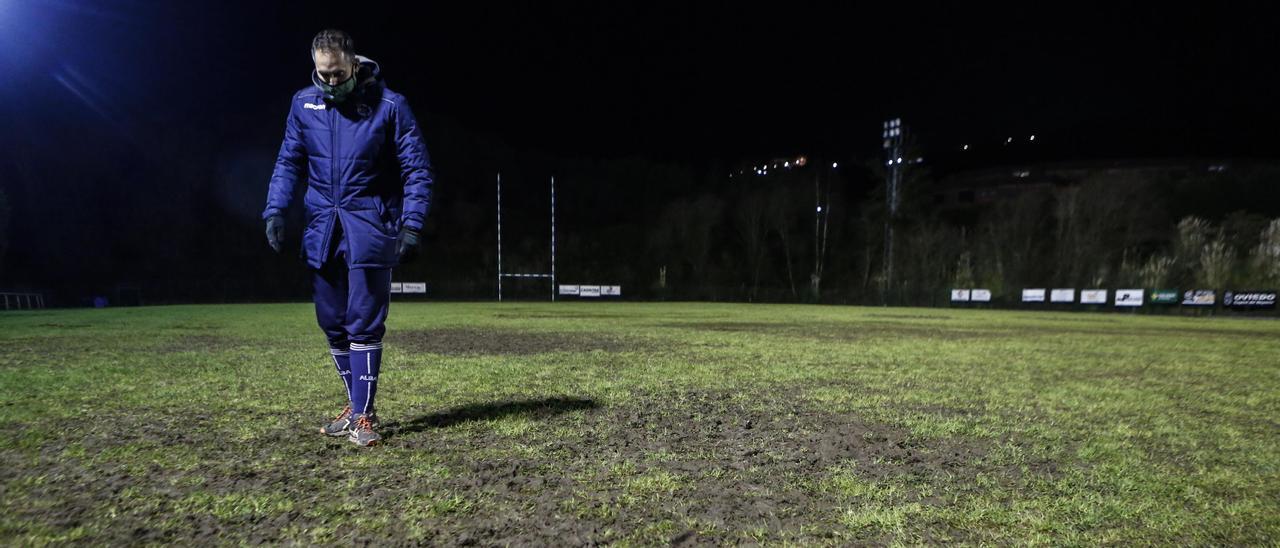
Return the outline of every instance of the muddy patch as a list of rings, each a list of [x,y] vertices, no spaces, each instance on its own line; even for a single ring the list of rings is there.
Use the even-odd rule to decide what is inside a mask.
[[[548,332],[463,328],[443,328],[442,329],[399,331],[389,332],[386,338],[387,344],[400,346],[411,353],[427,353],[451,356],[486,355],[528,355],[555,352],[627,352],[653,350],[655,342],[647,340],[593,332]]]
[[[828,341],[855,341],[871,339],[886,339],[907,337],[943,340],[967,340],[989,338],[1003,338],[1016,336],[1012,333],[988,330],[964,329],[899,322],[873,322],[851,323],[824,322],[788,323],[746,322],[664,322],[654,326],[687,330],[732,333],[746,333]]]
[[[42,425],[0,424],[0,434],[16,443],[0,449],[0,456],[23,465],[0,468],[11,525],[64,533],[85,526],[99,543],[202,543],[214,538],[235,542],[314,542],[469,545],[590,545],[615,542],[713,544],[765,541],[799,543],[892,542],[881,530],[840,537],[839,507],[863,502],[839,486],[853,481],[877,494],[876,504],[944,507],[992,480],[1011,487],[1056,474],[1055,462],[1003,463],[992,457],[994,445],[1016,442],[973,438],[930,440],[915,438],[907,430],[850,414],[820,411],[805,403],[803,392],[774,392],[746,398],[727,393],[674,390],[610,403],[574,396],[476,402],[446,409],[422,409],[384,420],[385,445],[359,459],[346,441],[321,437],[312,429],[317,418],[298,414],[272,421],[245,440],[239,427],[211,414],[157,409]],[[943,523],[911,522],[907,534],[925,534],[941,540],[975,540]],[[352,505],[386,522],[332,529],[335,517]],[[307,537],[328,526],[333,537]],[[114,425],[109,433],[93,427],[105,422]]]
[[[64,329],[68,330],[73,329],[79,329],[93,327],[93,324],[85,323],[42,323],[37,325],[37,327],[42,327],[56,330],[60,330]]]
[[[629,315],[604,313],[572,312],[533,312],[525,314],[504,312],[502,313],[495,313],[492,317],[504,319],[517,319],[521,320],[528,319],[621,319],[634,317]]]
[[[954,317],[942,315],[921,315],[899,314],[891,314],[871,313],[864,316],[871,318],[896,319],[919,320],[950,320]]]
[[[727,393],[677,392],[645,396],[611,406],[581,405],[576,415],[550,415],[545,427],[571,422],[576,436],[510,436],[487,432],[465,439],[441,440],[422,424],[450,423],[458,413],[436,414],[386,428],[396,444],[431,449],[463,465],[464,472],[449,482],[452,491],[478,493],[499,508],[525,507],[518,520],[477,515],[468,531],[445,533],[438,539],[445,543],[548,543],[591,544],[618,541],[617,531],[634,531],[656,523],[697,523],[697,528],[673,532],[671,542],[720,543],[743,540],[740,532],[763,529],[767,538],[801,543],[831,541],[819,532],[839,528],[833,508],[849,501],[830,486],[834,469],[846,470],[868,485],[892,486],[892,504],[946,505],[934,492],[961,496],[977,491],[979,474],[1010,486],[1056,473],[1056,463],[995,464],[988,457],[993,440],[967,439],[926,440],[915,438],[905,429],[862,419],[856,415],[815,411],[805,406],[798,395],[782,395],[748,403]],[[465,455],[477,448],[513,444],[542,446],[542,455],[468,460]],[[930,524],[935,532],[949,529],[945,524]]]

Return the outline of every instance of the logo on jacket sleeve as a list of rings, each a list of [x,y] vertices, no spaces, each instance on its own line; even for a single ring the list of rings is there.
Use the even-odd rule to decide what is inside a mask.
[[[326,110],[326,105],[322,103],[320,104],[314,104],[309,102],[304,104],[304,109],[319,110]]]

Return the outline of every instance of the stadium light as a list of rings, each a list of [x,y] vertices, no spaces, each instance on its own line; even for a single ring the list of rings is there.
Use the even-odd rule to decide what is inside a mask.
[[[1029,139],[1031,141],[1035,141],[1036,136],[1035,135],[1031,135]]]
[[[832,166],[833,169],[838,167],[838,163],[833,163]]]

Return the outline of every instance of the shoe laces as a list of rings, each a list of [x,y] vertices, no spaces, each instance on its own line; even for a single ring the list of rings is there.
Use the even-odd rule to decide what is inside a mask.
[[[371,431],[373,430],[373,426],[371,421],[367,415],[363,415],[355,421],[355,430],[364,430]]]
[[[351,415],[352,409],[349,403],[344,408],[335,418],[334,421],[342,420],[342,419],[346,418]]]

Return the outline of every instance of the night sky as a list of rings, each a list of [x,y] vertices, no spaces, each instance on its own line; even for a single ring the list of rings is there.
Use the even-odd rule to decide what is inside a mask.
[[[917,135],[924,154],[939,164],[954,159],[963,143],[990,153],[991,162],[1142,157],[1219,156],[1274,159],[1279,156],[1280,39],[1267,16],[1240,9],[1084,8],[1074,4],[1013,10],[977,10],[969,4],[918,4],[901,8],[793,6],[791,2],[749,9],[742,2],[668,3],[325,3],[0,0],[0,51],[5,189],[15,213],[9,253],[24,246],[24,234],[44,234],[61,256],[80,253],[79,219],[135,218],[171,204],[185,187],[212,186],[222,204],[256,223],[291,94],[308,83],[310,38],[324,27],[342,28],[354,35],[359,53],[380,61],[388,86],[408,96],[442,165],[451,162],[443,142],[465,134],[538,155],[581,158],[639,157],[706,167],[802,153],[832,158],[871,159],[879,154],[880,121],[901,116]],[[1035,134],[1036,142],[1002,150],[1003,140]]]
[[[808,151],[874,155],[879,121],[901,115],[933,149],[1033,134],[1065,157],[1204,154],[1275,156],[1280,42],[1263,16],[1238,10],[1182,12],[1161,8],[977,11],[967,6],[915,6],[905,9],[789,7],[743,9],[740,2],[617,6],[612,3],[412,3],[340,8],[335,3],[39,1],[2,3],[6,104],[17,109],[16,138],[38,142],[48,122],[103,126],[104,138],[126,138],[156,125],[182,126],[186,131],[215,133],[217,146],[235,146],[248,134],[281,125],[290,93],[307,83],[309,38],[322,27],[343,27],[355,36],[359,52],[381,61],[388,84],[409,96],[417,110],[511,143],[565,155],[622,155],[638,153],[693,161]],[[58,81],[62,78],[85,91],[88,101]]]

